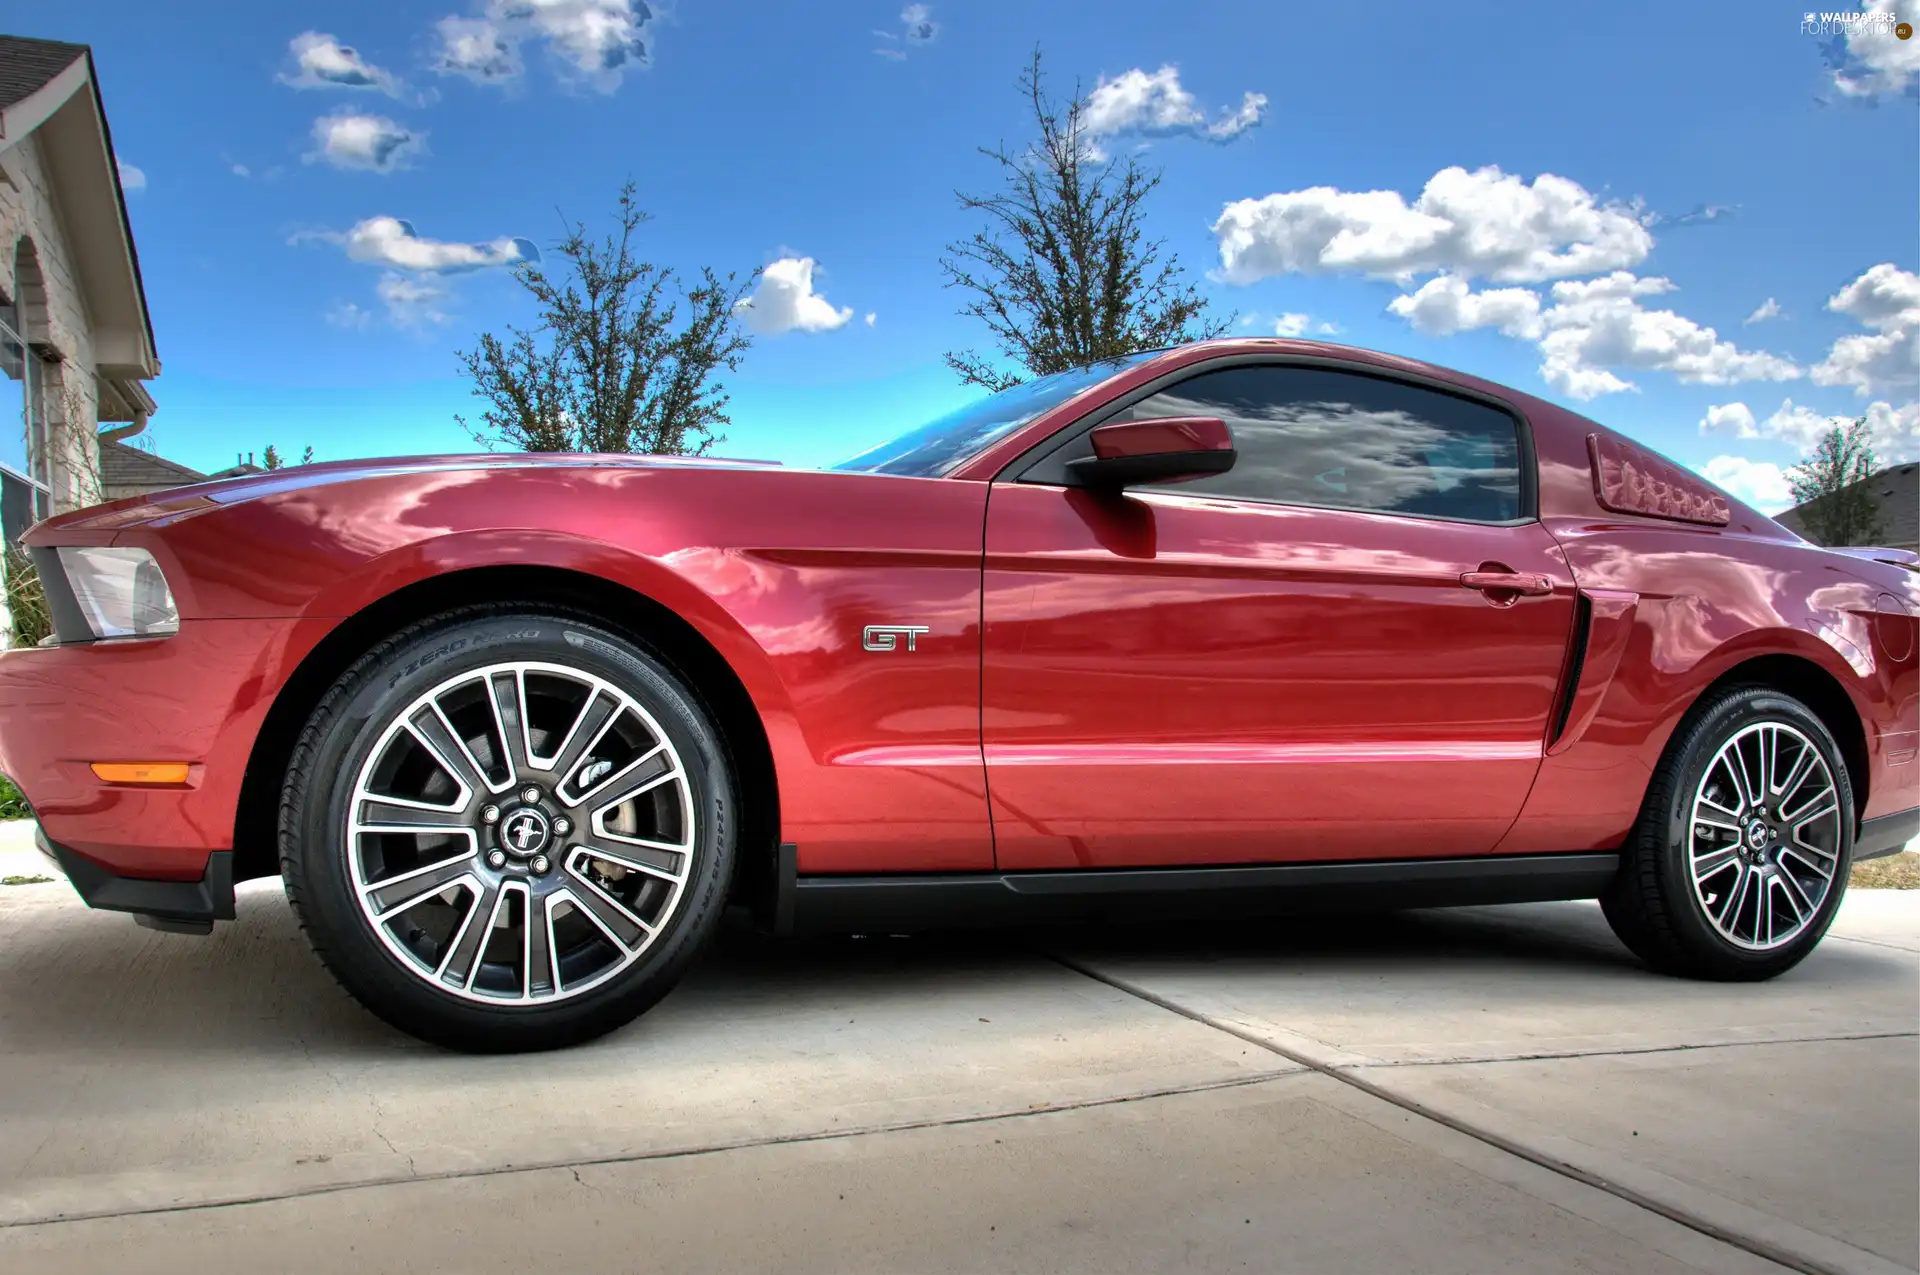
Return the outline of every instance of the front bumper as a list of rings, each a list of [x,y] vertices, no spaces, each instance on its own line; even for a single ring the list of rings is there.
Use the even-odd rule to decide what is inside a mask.
[[[160,931],[204,934],[211,931],[213,921],[235,917],[233,853],[219,850],[208,855],[204,876],[198,881],[165,881],[120,876],[68,848],[48,840],[43,830],[36,832],[36,848],[66,876],[84,902],[95,909],[131,912],[139,924]]]
[[[194,886],[210,878],[212,854],[232,851],[240,789],[261,724],[300,651],[300,623],[292,620],[186,620],[176,635],[162,639],[90,643],[0,652],[0,770],[22,790],[62,866],[87,898],[88,882],[99,876]],[[100,781],[90,769],[93,762],[188,762],[188,782],[164,787],[117,786]],[[102,898],[119,897],[112,889],[100,886]],[[74,856],[81,867],[70,866],[62,854]]]

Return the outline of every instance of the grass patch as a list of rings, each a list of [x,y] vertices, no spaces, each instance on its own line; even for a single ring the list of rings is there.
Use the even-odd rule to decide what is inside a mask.
[[[53,882],[55,878],[43,875],[8,875],[0,878],[0,886],[16,886],[40,884]]]
[[[24,797],[13,783],[4,776],[0,776],[0,821],[30,818],[32,813]]]
[[[1920,889],[1920,854],[1902,852],[1863,862],[1852,869],[1849,885],[1854,889]]]

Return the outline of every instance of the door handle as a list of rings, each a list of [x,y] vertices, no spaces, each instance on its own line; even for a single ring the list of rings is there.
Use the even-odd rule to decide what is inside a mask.
[[[1459,577],[1460,583],[1465,587],[1491,594],[1502,593],[1526,596],[1544,596],[1552,593],[1552,584],[1548,577],[1539,574],[1504,571],[1482,571],[1463,572]]]

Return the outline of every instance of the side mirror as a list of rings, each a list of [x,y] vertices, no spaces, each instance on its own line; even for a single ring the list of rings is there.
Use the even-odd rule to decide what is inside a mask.
[[[1069,461],[1065,467],[1071,480],[1081,487],[1115,489],[1182,478],[1222,473],[1230,470],[1238,458],[1231,432],[1224,419],[1193,417],[1114,422],[1095,427],[1090,434],[1094,455]]]

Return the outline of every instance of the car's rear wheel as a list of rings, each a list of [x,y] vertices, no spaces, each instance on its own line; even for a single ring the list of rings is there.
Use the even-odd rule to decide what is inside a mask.
[[[1855,827],[1853,797],[1844,758],[1823,722],[1800,701],[1769,688],[1727,689],[1696,708],[1676,731],[1650,787],[1639,822],[1624,848],[1621,874],[1601,900],[1607,919],[1623,942],[1651,966],[1667,972],[1716,980],[1760,980],[1780,974],[1802,960],[1823,937],[1844,895]]]
[[[627,1023],[668,992],[719,918],[734,856],[733,786],[723,747],[694,694],[664,662],[622,637],[575,618],[533,611],[476,608],[417,625],[378,645],[343,675],[315,710],[293,754],[283,794],[279,837],[287,892],[321,958],[356,999],[400,1029],[450,1047],[482,1051],[542,1050],[588,1039]]]

